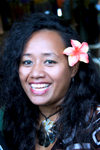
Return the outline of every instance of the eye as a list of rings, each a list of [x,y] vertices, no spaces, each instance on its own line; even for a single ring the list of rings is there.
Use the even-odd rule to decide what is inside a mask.
[[[46,60],[44,63],[48,65],[52,65],[58,63],[56,61],[52,60]]]
[[[22,61],[22,64],[26,66],[28,66],[32,65],[33,62],[30,60],[24,60],[26,61]]]

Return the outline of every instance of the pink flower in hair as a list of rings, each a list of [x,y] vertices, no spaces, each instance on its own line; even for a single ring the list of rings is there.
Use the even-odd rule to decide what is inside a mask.
[[[72,47],[67,47],[69,48],[64,49],[63,54],[67,55],[68,57],[69,66],[73,66],[79,61],[86,62],[84,63],[89,63],[89,60],[87,52],[88,52],[89,46],[88,48],[88,43],[85,42],[81,43],[79,41],[75,40],[71,40],[71,43]]]

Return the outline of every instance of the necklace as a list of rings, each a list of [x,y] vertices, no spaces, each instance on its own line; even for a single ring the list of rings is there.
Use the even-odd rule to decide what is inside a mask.
[[[61,109],[52,114],[47,117],[40,111],[41,115],[46,119],[42,121],[40,127],[40,129],[38,131],[38,135],[39,145],[46,147],[47,147],[52,143],[55,141],[57,135],[56,126],[54,123],[54,121],[51,121],[49,118],[54,115],[58,113]]]

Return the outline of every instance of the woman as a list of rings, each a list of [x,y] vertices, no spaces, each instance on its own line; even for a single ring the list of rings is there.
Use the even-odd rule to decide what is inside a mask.
[[[2,88],[1,93],[2,99],[6,100],[7,104],[5,108],[4,119],[4,133],[6,140],[8,146],[13,150],[51,150],[62,149],[66,150],[73,149],[96,149],[100,147],[100,112],[99,108],[100,92],[99,93],[100,85],[100,80],[96,71],[93,63],[91,57],[87,53],[88,49],[88,45],[86,42],[80,43],[80,39],[76,32],[71,29],[63,25],[59,19],[54,16],[47,15],[39,13],[40,14],[33,14],[29,17],[25,18],[20,22],[14,23],[5,44],[4,53],[2,59],[4,72],[2,82]]]

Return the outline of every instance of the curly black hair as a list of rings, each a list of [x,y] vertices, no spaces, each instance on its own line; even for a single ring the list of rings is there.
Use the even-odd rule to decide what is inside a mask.
[[[31,150],[35,149],[35,145],[37,126],[39,118],[39,110],[37,106],[31,103],[29,99],[26,95],[21,85],[18,72],[21,56],[25,46],[27,42],[30,38],[32,34],[37,31],[44,29],[53,30],[58,31],[65,43],[66,47],[70,46],[70,39],[80,40],[79,35],[73,30],[69,27],[66,26],[62,20],[57,17],[53,15],[46,15],[42,13],[38,13],[36,14],[32,14],[29,16],[23,18],[22,21],[16,22],[13,25],[5,42],[4,50],[2,58],[2,66],[1,70],[2,74],[1,89],[1,93],[0,95],[2,100],[6,101],[3,124],[3,129],[5,138],[9,146],[13,150]],[[62,104],[62,110],[60,113],[58,131],[61,125],[61,129],[59,132],[59,136],[63,139],[70,136],[74,130],[75,135],[81,144],[82,136],[77,136],[78,133],[86,129],[86,115],[91,108],[94,112],[100,100],[100,81],[95,65],[92,60],[90,55],[89,58],[89,64],[80,63],[78,71],[75,77],[74,76],[74,81],[72,81],[69,89]],[[59,85],[60,87],[60,82]]]

